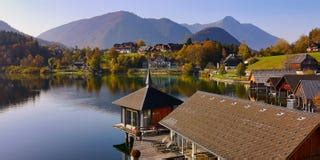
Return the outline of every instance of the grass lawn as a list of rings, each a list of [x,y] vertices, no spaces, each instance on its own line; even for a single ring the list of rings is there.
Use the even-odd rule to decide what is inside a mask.
[[[289,56],[283,55],[279,55],[281,56],[276,56],[260,57],[258,62],[257,62],[253,64],[248,66],[248,70],[253,70],[270,69],[284,69],[285,67],[285,62],[288,57]],[[317,59],[318,62],[320,62],[320,53],[318,52],[316,53],[309,53],[309,55],[310,55]]]
[[[247,78],[245,76],[239,77],[236,75],[236,70],[234,69],[232,70],[228,70],[226,74],[220,75],[222,74],[214,74],[213,77],[219,79],[225,80],[226,79],[240,81],[247,80]]]

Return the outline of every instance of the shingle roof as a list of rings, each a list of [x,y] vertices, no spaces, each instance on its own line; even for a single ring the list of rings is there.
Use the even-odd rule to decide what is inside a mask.
[[[262,83],[266,84],[267,80],[271,77],[281,77],[285,75],[290,75],[288,74],[292,75],[296,74],[296,71],[290,70],[253,70],[250,75],[249,78],[249,80],[251,76],[254,76],[256,81],[254,82],[257,83]]]
[[[320,80],[301,80],[298,85],[295,92],[296,92],[298,87],[301,86],[301,88],[305,98],[309,99],[313,99],[316,95],[320,93]]]
[[[296,54],[289,56],[288,61],[286,62],[291,63],[301,63],[307,58],[314,58],[312,57],[306,53],[302,53],[300,54]]]
[[[169,106],[180,105],[183,101],[180,100],[174,97],[154,88],[151,86],[147,86],[132,93],[113,102],[113,104],[137,110],[149,109],[159,107],[165,107]]]
[[[274,158],[284,159],[292,154],[299,144],[303,142],[306,137],[317,128],[320,121],[320,115],[313,113],[308,113],[270,105],[244,100],[236,99],[224,96],[198,91],[181,105],[161,121],[160,124],[180,134],[218,156],[229,159],[276,159]]]
[[[280,81],[278,84],[279,85],[281,84],[280,82],[283,82],[285,80],[290,86],[293,91],[295,90],[300,80],[320,80],[320,76],[318,75],[284,75]],[[280,86],[276,86],[278,87]]]

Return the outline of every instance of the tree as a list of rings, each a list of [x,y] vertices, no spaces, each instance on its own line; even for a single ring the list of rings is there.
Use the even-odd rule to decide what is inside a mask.
[[[144,41],[142,40],[137,40],[137,42],[136,43],[138,48],[142,47],[140,46],[145,46],[146,45]]]
[[[301,37],[295,42],[294,47],[294,52],[297,53],[302,53],[306,52],[307,49],[309,44],[309,37],[305,35],[301,35],[303,36],[299,36]]]
[[[101,61],[101,53],[99,49],[97,48],[94,49],[94,50],[87,55],[88,61],[87,59],[87,63],[91,72],[95,72],[94,73],[99,71],[101,69],[100,65]]]
[[[239,47],[239,50],[238,51],[240,56],[244,59],[246,59],[250,57],[251,56],[249,47],[248,46],[246,43],[241,43]]]
[[[182,72],[185,74],[192,74],[193,70],[193,65],[191,63],[187,63],[183,65],[182,68]]]
[[[292,52],[291,46],[290,45],[287,41],[283,39],[279,39],[275,45],[271,48],[271,51],[278,55],[291,54]]]
[[[191,45],[193,43],[191,38],[188,38],[185,44],[187,45]]]
[[[243,63],[239,63],[236,68],[236,72],[237,76],[242,77],[240,76],[245,76],[246,72],[245,74],[246,68],[246,67]]]
[[[309,34],[310,41],[314,43],[320,44],[320,28],[316,28],[312,30]]]
[[[113,46],[108,52],[109,56],[111,59],[115,59],[119,56],[119,52],[117,51],[116,50]]]
[[[56,58],[52,57],[48,59],[48,66],[51,72],[53,70],[55,59]]]
[[[221,66],[220,64],[219,73],[220,74],[222,75],[227,73],[225,67],[225,65],[223,63]]]

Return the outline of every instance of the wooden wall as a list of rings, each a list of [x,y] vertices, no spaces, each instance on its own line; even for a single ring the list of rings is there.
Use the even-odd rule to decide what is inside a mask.
[[[301,146],[295,151],[289,159],[294,160],[301,160],[308,159],[313,160],[320,159],[320,128],[318,128]]]

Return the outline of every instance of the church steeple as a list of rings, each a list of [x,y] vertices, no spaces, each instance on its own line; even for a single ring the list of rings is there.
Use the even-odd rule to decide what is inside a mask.
[[[147,73],[146,82],[145,83],[147,87],[152,86],[152,80],[150,70],[148,67]]]

